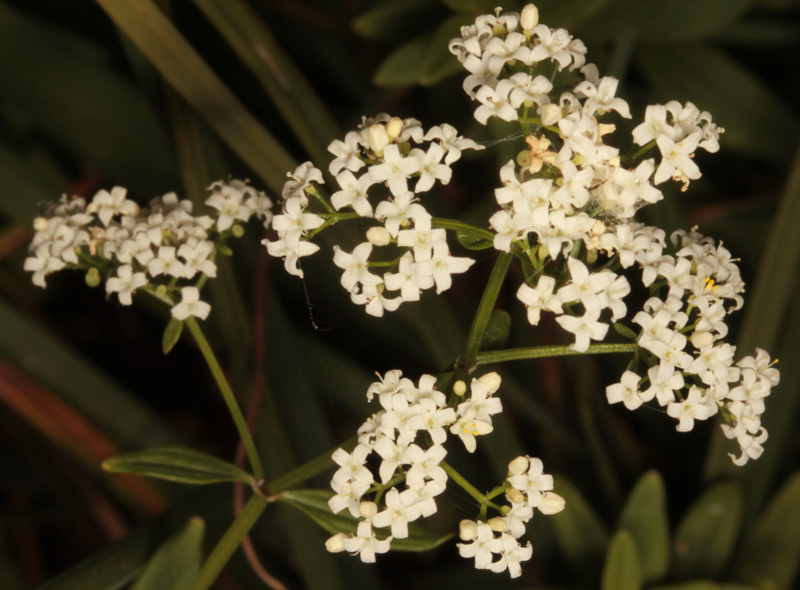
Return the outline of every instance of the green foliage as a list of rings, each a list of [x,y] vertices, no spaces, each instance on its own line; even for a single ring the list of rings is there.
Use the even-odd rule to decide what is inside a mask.
[[[607,552],[605,564],[603,569],[601,586],[602,590],[640,590],[642,586],[642,569],[635,541],[632,535],[627,530],[619,530],[612,538]]]
[[[202,544],[205,527],[203,520],[197,517],[193,517],[182,530],[164,543],[148,562],[143,572],[130,590],[187,590],[199,571],[202,557]]]
[[[183,330],[184,325],[184,321],[171,318],[164,331],[162,342],[162,350],[164,354],[168,354],[179,340]]]
[[[234,465],[190,448],[178,446],[169,446],[150,449],[117,455],[103,462],[103,467],[106,471],[114,473],[128,473],[194,485],[201,485],[224,482],[237,481],[252,485],[254,481],[252,476]]]

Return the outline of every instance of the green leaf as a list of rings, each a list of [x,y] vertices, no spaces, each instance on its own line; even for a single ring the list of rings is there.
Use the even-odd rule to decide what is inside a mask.
[[[642,571],[635,542],[632,535],[627,530],[619,530],[611,540],[603,570],[601,586],[602,590],[640,590],[642,586]]]
[[[162,350],[165,354],[169,353],[180,338],[184,325],[184,321],[175,318],[171,318],[165,329],[162,340]]]
[[[198,517],[193,517],[182,530],[163,544],[148,562],[143,573],[130,590],[184,590],[188,588],[199,571],[202,557],[202,544],[205,526],[204,521]]]
[[[480,351],[490,350],[494,350],[502,348],[506,345],[510,334],[511,318],[510,314],[504,310],[498,309],[493,309],[481,342]]]
[[[651,588],[648,590],[758,590],[751,586],[745,586],[737,584],[721,584],[708,580],[696,580],[683,583],[666,585]]]
[[[616,321],[613,325],[615,331],[625,338],[631,340],[636,341],[638,337],[630,328]]]
[[[800,564],[800,485],[800,473],[795,473],[776,495],[745,537],[734,566],[733,579],[746,583],[750,583],[763,590],[787,590],[791,588]]]
[[[294,161],[286,151],[221,81],[153,2],[146,0],[97,0],[101,6],[177,92],[202,115],[208,124],[238,156],[256,172],[272,191],[279,193],[285,181],[285,172],[295,167]]]
[[[484,250],[493,247],[493,241],[491,240],[463,232],[457,230],[456,237],[459,243],[464,247],[470,250]]]
[[[554,491],[565,499],[566,509],[548,519],[554,528],[556,538],[561,549],[568,562],[573,568],[590,569],[600,564],[609,540],[609,534],[603,523],[573,484],[565,476],[557,475],[555,479]]]
[[[376,40],[381,40],[396,36],[407,24],[414,25],[427,16],[434,4],[428,0],[396,0],[379,4],[364,12],[352,21],[352,29],[364,37]]]
[[[648,471],[637,483],[627,500],[619,519],[618,528],[629,531],[636,544],[641,564],[642,575],[644,583],[651,583],[663,577],[668,567],[670,551],[669,528],[666,505],[666,495],[664,483],[660,475],[654,471]]]
[[[455,16],[446,20],[439,25],[433,35],[432,39],[426,48],[424,56],[417,71],[417,81],[424,86],[430,86],[461,70],[462,66],[448,48],[449,41],[460,35],[460,27],[464,24],[462,16]]]
[[[731,555],[740,529],[742,508],[741,491],[738,482],[731,481],[719,484],[707,490],[694,504],[680,522],[675,532],[673,548],[674,552],[671,575],[677,578],[702,577],[715,577],[722,572]]]
[[[279,500],[291,505],[300,510],[316,522],[330,534],[355,532],[359,521],[345,511],[334,515],[327,504],[333,494],[325,490],[292,490],[283,492],[278,496]],[[453,538],[453,534],[444,535],[440,536],[420,526],[412,524],[409,528],[409,537],[405,539],[393,539],[390,546],[393,550],[413,552],[421,552],[430,550]]]
[[[196,450],[180,446],[166,446],[118,455],[104,461],[103,466],[106,471],[117,473],[129,473],[177,482],[200,485],[230,481],[240,481],[249,485],[253,485],[253,476],[234,465]]]
[[[657,100],[690,100],[703,110],[708,110],[716,123],[726,129],[720,141],[724,149],[735,149],[743,153],[785,161],[794,152],[800,132],[800,119],[790,108],[756,77],[718,49],[709,46],[684,44],[667,50],[643,47],[636,52],[642,71],[658,91]]]
[[[497,4],[492,0],[441,0],[444,5],[455,11],[460,12],[472,13],[477,15],[482,14],[488,14],[492,13],[494,8]],[[463,15],[460,17],[463,25],[468,25],[473,23],[467,22]]]
[[[417,73],[422,62],[426,49],[430,42],[430,36],[422,36],[407,42],[399,47],[384,59],[373,76],[372,81],[377,87],[389,88],[414,85],[417,81]]]

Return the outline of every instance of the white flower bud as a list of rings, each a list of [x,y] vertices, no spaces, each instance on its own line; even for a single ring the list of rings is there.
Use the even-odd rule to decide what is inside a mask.
[[[384,246],[389,244],[391,240],[391,236],[387,230],[382,226],[375,226],[368,229],[366,233],[366,239],[372,244],[376,246]]]
[[[562,511],[565,506],[565,499],[553,492],[544,492],[540,504],[536,507],[542,514],[549,515],[555,514]]]
[[[344,543],[345,535],[342,533],[338,533],[326,540],[325,544],[326,550],[332,553],[336,553],[344,551]]]
[[[34,229],[38,232],[42,232],[46,230],[48,225],[48,220],[44,217],[36,217],[33,222]]]
[[[691,343],[695,348],[700,349],[704,348],[713,344],[714,340],[714,335],[707,331],[697,331],[692,334],[690,339]]]
[[[562,119],[562,110],[557,104],[550,103],[540,109],[540,114],[543,125],[548,126],[554,125]]]
[[[453,393],[458,396],[462,396],[466,394],[467,388],[466,384],[463,380],[459,380],[454,383],[453,388]]]
[[[507,523],[500,517],[493,517],[487,521],[487,523],[493,531],[498,532],[505,532],[508,527]]]
[[[370,126],[368,130],[367,137],[368,145],[373,152],[380,157],[382,156],[383,150],[390,142],[385,126],[381,124],[375,124]]]
[[[403,121],[397,117],[392,117],[386,124],[385,129],[389,139],[393,140],[400,135],[403,125]]]
[[[487,393],[491,395],[496,392],[499,388],[501,383],[501,379],[500,375],[496,372],[492,372],[481,376],[478,379],[479,382],[486,387]]]
[[[522,10],[520,14],[520,24],[524,32],[525,31],[530,31],[538,25],[539,21],[539,12],[537,7],[532,4],[527,4]]]
[[[474,540],[477,536],[477,523],[471,520],[462,520],[459,524],[459,538],[464,541],[470,541]]]
[[[359,513],[363,518],[368,520],[373,518],[378,512],[376,503],[369,501],[364,501],[359,504]]]
[[[525,500],[525,495],[521,491],[514,488],[509,488],[506,493],[506,497],[507,497],[509,501],[515,504],[522,504]]]
[[[508,466],[509,473],[513,475],[518,475],[522,474],[526,472],[529,466],[529,461],[528,457],[524,456],[518,456],[509,463]]]

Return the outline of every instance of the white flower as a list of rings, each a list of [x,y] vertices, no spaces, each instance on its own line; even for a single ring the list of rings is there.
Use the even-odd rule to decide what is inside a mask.
[[[492,530],[485,522],[476,522],[477,531],[475,537],[468,543],[457,543],[460,556],[467,558],[474,558],[476,569],[488,569],[493,559],[492,553],[498,553],[503,549],[502,541],[496,539]]]
[[[372,250],[372,244],[368,242],[363,242],[354,248],[353,252],[350,254],[341,249],[337,246],[334,246],[334,256],[333,261],[337,266],[345,271],[341,278],[341,284],[348,292],[352,292],[357,284],[368,285],[378,285],[384,281],[380,277],[369,272],[368,264],[370,255]]]
[[[384,497],[386,506],[386,509],[373,517],[372,522],[373,526],[380,528],[390,526],[393,538],[408,538],[408,523],[418,519],[421,515],[422,509],[420,505],[414,501],[413,496],[401,494],[396,488],[391,488]]]
[[[211,307],[208,303],[199,299],[199,290],[193,286],[182,287],[181,294],[181,302],[177,304],[171,309],[171,316],[178,320],[186,320],[190,315],[205,320],[209,314]]]
[[[560,314],[562,313],[562,301],[559,296],[553,293],[555,285],[555,278],[548,276],[541,276],[537,284],[535,289],[524,283],[519,288],[516,295],[518,299],[526,305],[528,322],[533,325],[537,325],[540,319],[540,314],[541,310],[545,310]]]
[[[404,157],[400,155],[398,144],[390,144],[384,149],[383,156],[383,163],[369,167],[369,175],[374,182],[386,182],[392,194],[396,197],[403,195],[408,191],[407,179],[413,174],[420,171],[420,162],[418,158],[414,157]]]
[[[622,401],[627,409],[634,410],[640,406],[644,401],[639,394],[639,383],[640,379],[639,375],[631,371],[624,371],[620,382],[611,385],[606,388],[607,401],[611,404]]]
[[[686,432],[692,430],[694,424],[694,420],[705,420],[716,414],[718,409],[716,404],[698,387],[692,386],[686,399],[681,402],[672,402],[667,407],[667,412],[670,416],[679,420],[679,423],[676,428],[679,432]]]
[[[575,343],[569,345],[569,349],[580,352],[586,352],[589,347],[590,340],[603,340],[608,330],[608,325],[599,322],[599,316],[592,314],[587,311],[583,316],[579,317],[562,315],[555,319],[565,330],[574,334],[576,339]]]
[[[343,539],[344,548],[350,553],[360,555],[362,562],[369,563],[374,563],[376,560],[376,553],[385,553],[390,549],[391,536],[383,540],[378,540],[375,536],[372,530],[372,526],[369,522],[363,521],[359,523],[355,537]]]
[[[147,279],[144,273],[139,272],[135,273],[130,265],[122,265],[117,270],[117,276],[108,279],[106,283],[106,290],[108,293],[117,292],[120,303],[124,305],[132,305],[132,294],[136,289],[145,285],[148,283]]]
[[[375,182],[369,174],[364,174],[357,179],[350,170],[345,170],[336,176],[336,181],[342,189],[331,195],[331,203],[336,210],[340,210],[342,207],[351,206],[361,217],[372,217],[373,213],[372,207],[368,200],[367,189]]]

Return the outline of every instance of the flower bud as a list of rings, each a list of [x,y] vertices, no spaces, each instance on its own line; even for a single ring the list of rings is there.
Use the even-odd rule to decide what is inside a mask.
[[[376,246],[383,246],[388,245],[391,241],[391,236],[387,230],[382,226],[375,226],[367,229],[366,235],[367,241]]]
[[[85,280],[86,284],[90,287],[95,287],[99,285],[101,281],[101,277],[97,268],[91,267],[87,272],[85,276]]]
[[[522,504],[525,500],[525,495],[521,491],[514,488],[509,488],[506,493],[506,496],[509,501],[515,504]]]
[[[386,124],[385,129],[389,140],[393,140],[400,135],[403,125],[403,121],[397,117],[392,117]]]
[[[557,104],[550,103],[540,109],[540,114],[543,125],[548,126],[554,125],[562,119],[562,110]]]
[[[519,152],[516,157],[516,163],[521,167],[526,168],[530,166],[531,160],[531,151],[526,149]]]
[[[157,298],[162,298],[166,295],[167,291],[167,289],[166,285],[159,285],[156,289],[156,290],[155,294]]]
[[[42,232],[46,230],[48,225],[48,221],[47,218],[39,216],[34,219],[33,224],[34,229],[38,232]]]
[[[390,139],[383,124],[375,124],[369,127],[367,135],[367,141],[370,148],[378,157],[381,157],[383,153],[383,149],[390,143]]]
[[[463,380],[459,380],[454,383],[453,388],[453,393],[458,396],[464,396],[467,390],[466,384]]]
[[[527,4],[522,10],[520,14],[520,24],[524,32],[525,31],[530,31],[538,25],[539,21],[539,12],[537,7],[532,4]]]
[[[244,228],[240,225],[238,224],[234,224],[231,228],[232,235],[237,238],[239,238],[243,236],[245,232]]]
[[[508,466],[509,473],[513,475],[519,475],[525,473],[529,466],[529,461],[528,457],[524,456],[518,456],[509,463]]]
[[[508,527],[507,523],[500,517],[493,517],[487,521],[487,523],[493,531],[498,532],[505,532]]]
[[[474,540],[477,536],[477,523],[471,520],[465,520],[460,521],[459,526],[459,538],[464,541],[470,541]]]
[[[555,514],[562,511],[565,506],[565,499],[553,492],[544,492],[540,504],[536,507],[542,514],[549,515]]]
[[[325,541],[325,546],[328,551],[332,553],[336,553],[340,552],[344,550],[344,542],[345,537],[343,533],[337,533]]]
[[[695,348],[700,349],[704,348],[713,344],[714,340],[714,335],[707,331],[697,331],[692,334],[690,339],[691,343]]]
[[[501,383],[501,379],[500,375],[496,372],[490,372],[478,378],[479,382],[486,387],[487,393],[491,395],[496,392],[499,388]]]
[[[593,250],[588,250],[586,256],[586,261],[588,264],[592,264],[597,261],[598,255],[598,251],[595,249],[591,249]]]
[[[372,519],[377,513],[377,506],[375,502],[368,501],[364,501],[359,504],[359,514],[365,519]]]

